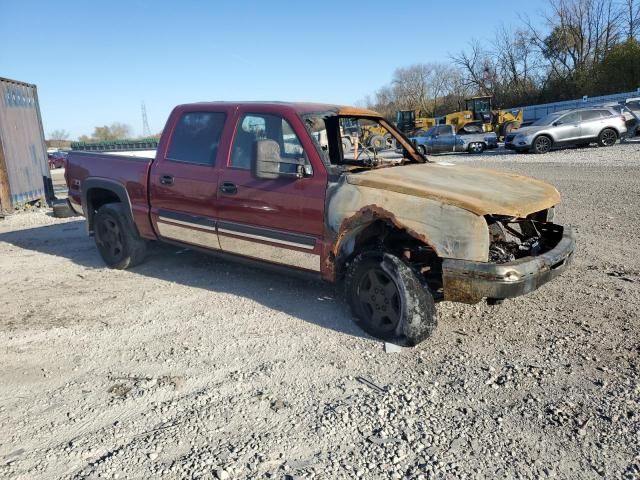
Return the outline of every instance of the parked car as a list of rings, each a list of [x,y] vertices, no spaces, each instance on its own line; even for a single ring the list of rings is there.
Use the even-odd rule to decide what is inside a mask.
[[[418,151],[423,154],[453,152],[482,153],[484,150],[497,148],[498,144],[498,140],[496,134],[492,132],[486,134],[481,130],[472,133],[466,132],[459,132],[457,135],[453,125],[438,125],[411,137],[410,140],[415,143]]]
[[[358,323],[370,334],[385,340],[412,346],[428,337],[436,326],[436,301],[445,300],[474,304],[487,297],[493,301],[527,294],[562,273],[571,260],[575,246],[572,230],[554,223],[554,206],[561,200],[557,189],[541,181],[486,169],[431,162],[416,150],[410,141],[378,113],[363,109],[320,104],[293,103],[228,102],[181,105],[172,110],[154,158],[71,151],[65,172],[71,208],[86,217],[88,228],[105,263],[111,268],[126,269],[143,261],[148,240],[159,240],[263,265],[285,267],[332,282],[344,281],[345,292]],[[344,151],[341,142],[340,125],[355,121],[360,128],[382,128],[404,148],[382,151],[369,147]],[[213,268],[212,281],[226,281]]]
[[[596,142],[601,146],[608,147],[614,145],[618,139],[625,135],[627,131],[625,117],[609,108],[603,107],[593,107],[552,113],[528,126],[512,132],[505,137],[505,148],[519,151],[530,151],[540,154],[546,153],[555,148],[569,145],[586,146]]]
[[[66,152],[56,152],[48,153],[48,157],[49,167],[51,169],[64,168],[67,156]]]
[[[627,137],[634,137],[640,134],[640,98],[629,98],[622,104],[623,108],[627,122]]]
[[[630,109],[637,115],[640,116],[640,97],[637,97],[633,98],[629,98],[625,101],[625,105]]]

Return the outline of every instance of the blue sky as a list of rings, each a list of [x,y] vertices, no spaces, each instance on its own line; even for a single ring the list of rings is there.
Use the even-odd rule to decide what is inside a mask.
[[[171,108],[178,103],[215,100],[300,100],[352,104],[388,82],[395,68],[421,62],[447,61],[449,54],[460,51],[473,38],[489,38],[498,24],[517,25],[519,14],[536,14],[544,2],[519,0],[391,1],[228,1],[188,1],[176,2],[132,0],[123,2],[0,0],[0,76],[37,84],[46,135],[59,128],[69,131],[73,138],[93,132],[93,127],[118,121],[129,124],[137,135],[142,133],[140,102],[145,100],[151,131],[160,131]]]

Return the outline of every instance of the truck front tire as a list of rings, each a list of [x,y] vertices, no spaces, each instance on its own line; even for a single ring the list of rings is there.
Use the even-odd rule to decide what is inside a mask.
[[[347,274],[345,284],[346,294],[357,323],[365,331],[376,338],[402,345],[413,346],[428,338],[436,328],[437,320],[435,302],[428,288],[413,270],[399,258],[386,252],[376,251],[369,251],[359,254],[350,265]]]
[[[124,269],[135,266],[143,261],[146,253],[146,242],[142,239],[138,235],[126,214],[123,205],[119,203],[109,203],[100,207],[94,216],[94,232],[96,245],[101,256],[108,267],[116,269]]]

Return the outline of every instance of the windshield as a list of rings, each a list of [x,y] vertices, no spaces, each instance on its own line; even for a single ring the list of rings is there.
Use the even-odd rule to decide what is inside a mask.
[[[368,168],[401,165],[408,162],[425,161],[419,154],[414,151],[409,141],[401,134],[382,119],[352,116],[341,116],[334,113],[315,113],[302,116],[307,129],[314,140],[316,147],[327,165]],[[406,152],[402,142],[412,150]]]
[[[552,124],[555,121],[563,114],[557,113],[552,113],[536,121],[532,124],[530,125],[535,126],[544,126]]]

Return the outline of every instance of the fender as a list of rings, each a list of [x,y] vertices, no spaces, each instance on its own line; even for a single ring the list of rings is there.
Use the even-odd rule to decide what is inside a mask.
[[[87,220],[87,227],[90,234],[93,230],[93,223],[94,211],[92,205],[90,205],[87,198],[90,191],[97,188],[107,190],[113,193],[118,197],[120,202],[126,207],[125,210],[127,217],[130,222],[131,226],[137,230],[133,217],[131,202],[126,188],[121,184],[113,180],[97,177],[88,177],[83,181],[82,185],[81,202],[84,215]]]

